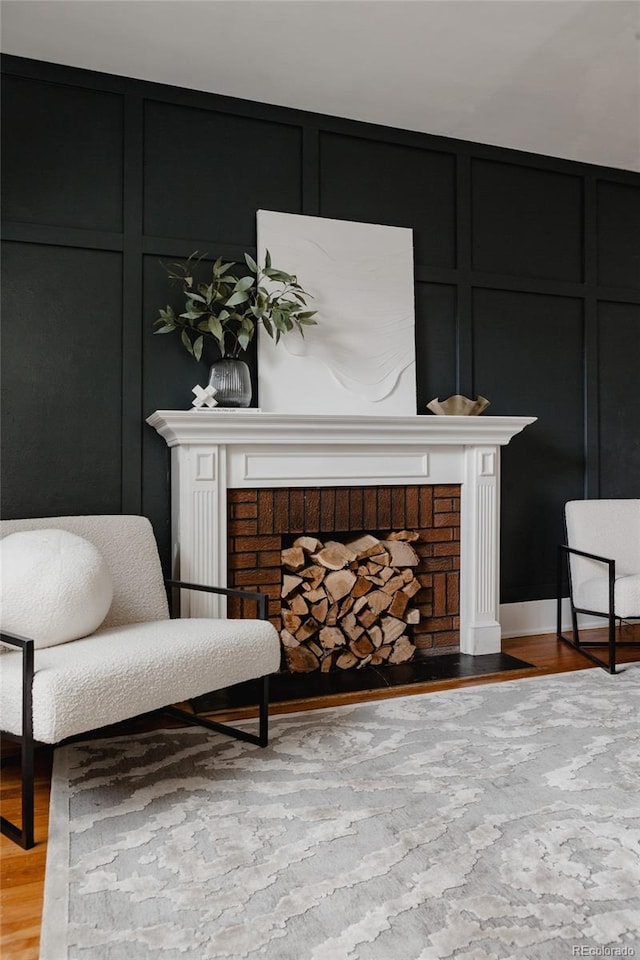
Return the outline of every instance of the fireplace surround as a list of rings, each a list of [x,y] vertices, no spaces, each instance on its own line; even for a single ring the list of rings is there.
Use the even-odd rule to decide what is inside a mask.
[[[219,410],[157,411],[146,420],[166,441],[171,450],[172,508],[172,573],[183,581],[228,584],[229,491],[248,490],[370,488],[383,489],[460,485],[460,515],[459,643],[461,652],[478,656],[500,651],[499,586],[500,448],[537,418],[531,417],[381,417],[270,414],[254,410]],[[183,607],[182,616],[222,615],[226,610],[220,600],[195,596]]]

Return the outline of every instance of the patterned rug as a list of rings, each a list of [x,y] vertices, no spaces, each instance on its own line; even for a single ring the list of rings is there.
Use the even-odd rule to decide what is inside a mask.
[[[279,716],[272,719],[270,747],[262,749],[197,729],[173,730],[67,746],[56,751],[41,960],[411,960],[561,960],[575,956],[640,956],[640,667],[634,665],[614,678],[597,669]]]

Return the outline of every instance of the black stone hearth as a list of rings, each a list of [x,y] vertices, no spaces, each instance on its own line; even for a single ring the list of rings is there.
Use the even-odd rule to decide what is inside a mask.
[[[326,673],[297,673],[283,672],[272,677],[270,684],[270,702],[275,703],[315,697],[321,697],[436,681],[487,675],[509,671],[533,669],[533,665],[504,653],[474,656],[457,652],[450,654],[418,658],[409,663]],[[205,695],[192,701],[195,712],[206,712],[239,708],[255,703],[255,683],[251,681]]]

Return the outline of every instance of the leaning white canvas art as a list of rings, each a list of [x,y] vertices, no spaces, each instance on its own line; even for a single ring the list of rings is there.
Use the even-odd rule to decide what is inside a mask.
[[[317,326],[306,327],[304,339],[294,331],[281,339],[277,347],[263,329],[258,334],[258,379],[260,407],[263,411],[281,413],[411,416],[416,414],[413,252],[412,229],[260,210],[257,214],[258,258],[262,265],[268,248],[273,266],[295,275],[302,286],[312,297],[308,307],[317,311]]]

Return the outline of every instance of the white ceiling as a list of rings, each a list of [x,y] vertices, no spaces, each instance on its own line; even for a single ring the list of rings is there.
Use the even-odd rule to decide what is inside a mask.
[[[615,0],[296,0],[2,0],[1,48],[7,53],[323,113],[605,165],[640,170],[640,3]]]

